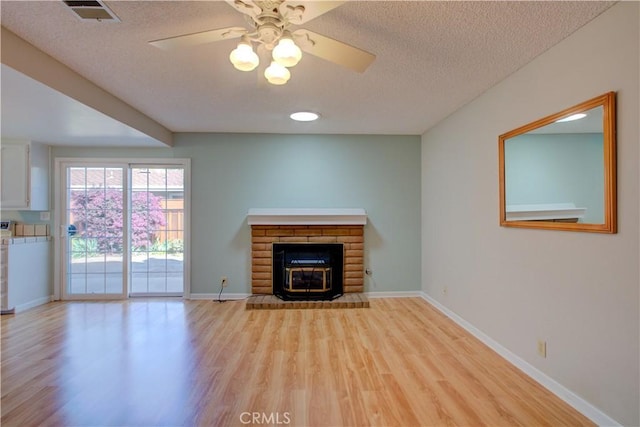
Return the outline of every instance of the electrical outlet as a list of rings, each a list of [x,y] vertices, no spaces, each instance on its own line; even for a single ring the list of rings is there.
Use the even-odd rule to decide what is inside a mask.
[[[542,340],[538,340],[537,343],[537,351],[539,356],[545,358],[547,357],[546,341]]]
[[[221,279],[221,287],[226,288],[228,283],[228,279],[227,276],[222,276]]]

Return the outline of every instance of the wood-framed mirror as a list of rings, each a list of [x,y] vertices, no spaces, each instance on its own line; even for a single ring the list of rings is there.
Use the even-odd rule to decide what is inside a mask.
[[[500,226],[559,230],[608,233],[617,233],[616,214],[617,210],[616,187],[616,131],[615,92],[609,92],[508,132],[499,136],[499,168]]]

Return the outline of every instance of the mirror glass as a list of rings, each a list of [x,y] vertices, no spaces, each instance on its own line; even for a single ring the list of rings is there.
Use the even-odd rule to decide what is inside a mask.
[[[504,226],[616,233],[615,209],[615,94],[610,92],[499,136],[500,187],[500,223]]]

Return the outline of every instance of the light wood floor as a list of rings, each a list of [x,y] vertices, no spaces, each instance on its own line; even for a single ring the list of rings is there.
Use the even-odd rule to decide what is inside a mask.
[[[241,426],[254,420],[264,424],[302,426],[426,426],[449,425],[472,426],[525,426],[592,425],[590,421],[534,382],[419,298],[372,300],[370,309],[245,310],[244,301],[232,301],[130,300],[125,302],[53,303],[13,316],[2,316],[1,382],[2,426]]]

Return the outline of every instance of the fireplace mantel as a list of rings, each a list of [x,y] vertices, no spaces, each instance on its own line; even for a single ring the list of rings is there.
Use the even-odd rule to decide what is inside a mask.
[[[367,215],[365,210],[360,208],[344,209],[312,208],[286,208],[282,209],[274,208],[260,208],[258,209],[249,209],[247,216],[247,221],[249,225],[365,225],[367,221]]]

